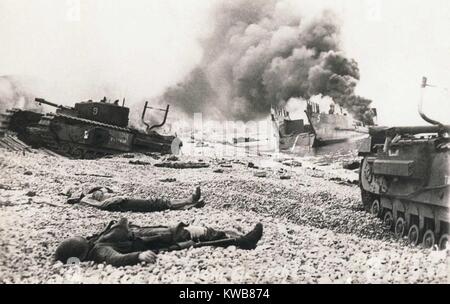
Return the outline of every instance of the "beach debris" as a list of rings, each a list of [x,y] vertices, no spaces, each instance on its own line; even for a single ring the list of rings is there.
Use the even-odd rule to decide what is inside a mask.
[[[283,180],[290,180],[291,178],[291,176],[286,174],[287,175],[280,175],[280,179]]]
[[[387,283],[445,283],[448,277],[447,267],[448,257],[446,252],[435,252],[403,246],[402,241],[394,240],[391,232],[384,230],[380,220],[365,213],[360,206],[360,194],[357,187],[346,188],[325,178],[317,179],[310,177],[316,172],[307,168],[294,173],[286,166],[284,172],[275,170],[276,177],[259,180],[252,178],[235,178],[238,174],[249,175],[247,167],[234,166],[236,174],[215,175],[212,170],[191,171],[180,187],[159,183],[160,178],[169,176],[167,171],[151,166],[144,168],[130,166],[127,162],[101,160],[101,166],[93,167],[97,163],[64,159],[34,158],[7,154],[5,162],[13,165],[17,157],[21,167],[36,173],[24,180],[23,169],[6,167],[0,182],[15,188],[24,187],[28,190],[1,190],[0,205],[3,219],[8,219],[3,226],[4,261],[1,281],[7,283],[64,283],[75,279],[95,283],[253,283],[315,283],[320,282]],[[208,191],[207,201],[210,207],[180,212],[158,212],[150,214],[135,213],[128,216],[138,225],[168,224],[194,221],[207,223],[214,228],[231,228],[237,231],[246,231],[254,222],[263,221],[265,230],[262,241],[254,251],[244,251],[233,248],[196,248],[159,254],[155,265],[115,267],[84,262],[79,265],[65,265],[55,262],[53,256],[54,250],[61,240],[75,235],[88,236],[98,231],[115,216],[93,208],[80,208],[61,203],[63,198],[54,196],[61,191],[67,193],[90,182],[88,178],[75,178],[63,172],[113,172],[115,178],[125,181],[119,185],[122,191],[131,195],[152,195],[165,191],[168,197],[178,197],[201,179]],[[279,176],[291,174],[295,182],[280,182]],[[25,194],[30,189],[40,196],[29,201]],[[246,276],[234,277],[233,273],[245,269]],[[107,180],[104,186],[112,186],[117,181]],[[283,272],[272,272],[283,264]],[[53,183],[58,177],[64,184]],[[53,165],[52,171],[45,169]],[[274,172],[267,169],[269,176]]]
[[[159,160],[161,158],[161,154],[154,152],[145,152],[144,155],[151,157],[156,160]]]
[[[233,160],[232,163],[235,164],[245,165],[245,163],[239,160]]]
[[[267,172],[265,171],[257,171],[259,172],[255,172],[254,175],[255,176],[260,178],[264,178],[267,177]]]
[[[343,168],[349,170],[355,170],[360,168],[360,161],[356,160],[354,161],[344,162],[343,164]]]
[[[206,163],[202,162],[193,162],[189,161],[187,162],[162,162],[154,164],[154,166],[159,167],[165,168],[182,169],[191,169],[208,168],[210,165]]]
[[[170,155],[168,156],[163,160],[168,161],[179,161],[179,158],[176,156],[174,155]]]
[[[78,176],[87,176],[98,177],[107,178],[111,178],[114,176],[110,175],[104,175],[98,174],[82,173],[76,173],[73,175]]]
[[[329,180],[337,183],[343,185],[359,185],[359,184],[358,180],[342,179],[344,178],[336,177],[331,177],[333,178],[329,178]]]
[[[34,191],[28,191],[25,195],[29,197],[33,197],[36,196],[36,192]]]
[[[7,207],[14,206],[14,204],[10,201],[0,201],[0,207]]]
[[[209,147],[209,144],[205,142],[197,142],[195,146],[196,147]]]
[[[214,170],[213,169],[213,173],[223,173],[224,171],[225,170],[219,168]]]
[[[137,160],[130,160],[129,163],[135,165],[152,165],[150,164],[152,163],[143,161]]]
[[[1,184],[0,185],[0,189],[3,190],[11,190],[11,187],[9,185]]]
[[[247,165],[248,168],[257,169],[258,169],[260,168],[253,163],[254,162],[249,162]]]
[[[163,182],[171,183],[176,181],[176,178],[163,178],[165,179],[161,179],[158,181]]]
[[[287,161],[283,161],[282,164],[286,166],[293,167],[302,167],[302,163],[298,161],[294,160],[285,160]]]

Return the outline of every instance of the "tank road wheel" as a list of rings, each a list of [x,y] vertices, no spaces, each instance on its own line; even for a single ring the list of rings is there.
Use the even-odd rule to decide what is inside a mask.
[[[66,144],[62,144],[64,145],[61,145],[60,150],[64,156],[66,156],[70,155],[71,151],[71,149],[70,145]]]
[[[361,189],[361,193],[362,203],[365,211],[370,212],[370,208],[373,200],[373,196],[370,192],[366,191],[363,189]]]
[[[444,234],[440,237],[439,244],[439,249],[441,250],[445,250],[450,248],[450,243],[449,239],[450,235],[448,234]]]
[[[392,229],[394,222],[393,215],[391,211],[386,211],[384,216],[383,219],[383,224],[386,229],[392,230]]]
[[[92,151],[86,151],[84,154],[84,159],[91,160],[96,159],[96,153]]]
[[[82,149],[78,148],[74,148],[71,152],[73,158],[76,159],[83,159],[84,157],[84,151]]]
[[[408,240],[410,245],[417,246],[419,242],[420,236],[420,231],[418,226],[414,224],[410,227],[408,234]]]
[[[435,244],[436,243],[435,236],[434,232],[431,230],[427,230],[424,235],[423,237],[422,246],[426,249],[431,249]]]
[[[381,208],[380,202],[379,200],[375,198],[372,202],[370,208],[370,213],[375,216],[378,217],[380,216]]]
[[[396,237],[400,239],[401,238],[404,236],[407,228],[406,226],[406,222],[403,217],[399,217],[396,222],[394,232]]]
[[[371,214],[375,216],[379,217],[381,212],[381,206],[379,198],[375,195],[369,192],[362,189],[361,191],[362,201],[365,210]]]

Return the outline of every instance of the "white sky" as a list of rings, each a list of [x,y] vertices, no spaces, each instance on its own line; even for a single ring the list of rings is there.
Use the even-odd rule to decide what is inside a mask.
[[[118,97],[126,96],[131,100],[149,96],[157,96],[168,86],[181,80],[200,59],[202,53],[197,41],[209,31],[211,23],[208,13],[216,0],[62,0],[0,0],[0,75],[12,74],[37,76],[46,83],[41,88],[42,97],[58,102],[69,103],[103,94],[99,87],[110,91]],[[379,123],[384,124],[413,124],[422,123],[416,111],[420,93],[419,87],[422,76],[427,75],[431,82],[450,88],[450,0],[284,0],[291,2],[294,9],[299,9],[308,17],[325,8],[333,8],[342,19],[343,46],[347,54],[359,62],[362,78],[357,90],[360,95],[373,99],[379,113]],[[438,118],[450,123],[450,96],[448,92],[445,97],[428,99],[429,111]],[[76,3],[80,3],[79,15]]]

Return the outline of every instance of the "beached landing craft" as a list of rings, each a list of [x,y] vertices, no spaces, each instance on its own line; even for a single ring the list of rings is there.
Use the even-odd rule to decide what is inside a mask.
[[[33,147],[40,148],[45,148],[64,156],[80,159],[92,159],[112,154],[132,152],[148,152],[171,153],[175,144],[177,149],[181,146],[181,142],[176,136],[162,135],[153,130],[165,124],[170,106],[165,109],[157,109],[165,112],[163,120],[160,124],[151,126],[145,122],[145,113],[148,108],[152,109],[146,102],[142,115],[142,122],[148,127],[145,132],[128,126],[129,120],[129,108],[124,106],[124,102],[120,106],[118,100],[112,103],[107,102],[106,98],[99,102],[91,101],[76,103],[74,107],[68,107],[49,102],[43,99],[36,98],[36,103],[49,105],[56,108],[56,113],[49,113],[45,114],[34,111],[15,109],[10,110],[0,117],[0,137],[12,133],[17,136],[19,140]]]
[[[397,237],[407,236],[410,244],[416,245],[420,243],[426,248],[431,248],[436,245],[441,249],[448,248],[450,213],[450,135],[450,127],[430,118],[422,112],[422,99],[419,105],[419,114],[431,126],[401,127],[375,127],[370,129],[370,136],[360,148],[359,155],[364,157],[361,163],[360,174],[360,183],[363,204],[367,211],[383,219],[384,224],[387,228],[392,229]],[[428,88],[427,79],[423,79],[422,89]]]
[[[271,118],[274,125],[279,134],[280,150],[290,150],[296,147],[317,147],[337,143],[344,142],[353,138],[362,137],[368,133],[368,128],[361,122],[355,120],[341,109],[337,110],[336,104],[331,104],[327,113],[321,112],[318,103],[308,102],[305,111],[308,122],[307,123],[302,119],[294,120],[290,118],[290,114],[284,109],[272,109],[271,114]]]

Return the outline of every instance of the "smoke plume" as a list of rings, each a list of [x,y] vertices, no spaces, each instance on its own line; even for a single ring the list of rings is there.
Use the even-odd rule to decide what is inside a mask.
[[[9,109],[15,108],[35,110],[39,109],[38,105],[34,101],[34,96],[30,93],[28,81],[17,77],[11,76],[0,76],[0,113],[5,113]]]
[[[354,91],[360,76],[358,65],[354,60],[347,58],[340,48],[340,34],[336,16],[331,11],[325,11],[310,22],[284,8],[284,1],[272,0],[273,1],[260,0],[254,1],[240,0],[220,3],[214,10],[214,25],[211,33],[202,43],[204,53],[201,63],[180,83],[166,90],[160,100],[179,107],[187,113],[199,112],[223,118],[237,119],[245,121],[265,116],[269,113],[270,107],[293,98],[308,99],[316,95],[328,96],[359,119],[367,123],[373,122],[370,107],[371,101],[355,95]]]

